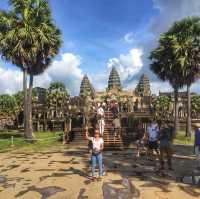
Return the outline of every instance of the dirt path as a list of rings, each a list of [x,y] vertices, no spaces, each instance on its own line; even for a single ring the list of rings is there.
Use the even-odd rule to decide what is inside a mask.
[[[25,199],[96,199],[130,199],[135,198],[146,199],[193,199],[200,198],[200,190],[194,186],[181,183],[182,177],[190,175],[194,165],[194,161],[192,155],[185,158],[176,158],[174,166],[175,171],[160,173],[156,171],[158,165],[157,161],[150,162],[144,157],[138,159],[134,158],[132,150],[120,152],[104,152],[104,161],[107,173],[101,182],[91,182],[88,177],[89,171],[89,154],[86,148],[82,147],[60,147],[58,150],[53,148],[46,152],[36,153],[13,152],[0,154],[0,199],[12,199],[16,198]]]

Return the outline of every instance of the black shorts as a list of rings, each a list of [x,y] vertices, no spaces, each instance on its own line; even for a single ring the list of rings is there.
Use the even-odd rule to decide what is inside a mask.
[[[149,141],[149,145],[148,143],[149,149],[158,149],[158,145],[157,141]]]

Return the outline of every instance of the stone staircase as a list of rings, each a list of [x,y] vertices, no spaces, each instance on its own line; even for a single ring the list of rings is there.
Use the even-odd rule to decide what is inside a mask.
[[[112,112],[108,111],[106,111],[105,114],[105,128],[103,137],[104,141],[104,145],[105,149],[121,149],[123,147],[123,143],[121,135],[121,133],[120,131],[118,136],[114,136],[112,121],[113,123],[113,116]]]
[[[123,143],[122,139],[121,134],[118,136],[114,136],[113,128],[112,123],[113,119],[113,115],[110,111],[106,111],[105,114],[105,127],[103,139],[104,139],[104,148],[107,149],[120,149],[123,147]],[[85,138],[85,134],[83,128],[73,128],[72,144],[82,144],[87,145],[88,141]],[[89,131],[91,130],[93,129],[89,129]]]

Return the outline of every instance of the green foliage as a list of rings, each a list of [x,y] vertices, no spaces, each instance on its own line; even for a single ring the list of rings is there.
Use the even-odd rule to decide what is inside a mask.
[[[47,102],[49,107],[61,108],[66,104],[69,97],[69,96],[64,84],[60,82],[54,82],[52,83],[51,83],[47,91]]]
[[[170,107],[171,101],[169,97],[165,96],[161,96],[157,97],[153,102],[153,106],[155,111],[155,117],[157,121],[168,120],[170,118],[171,112]]]
[[[4,95],[0,95],[0,113],[7,116],[11,116],[15,115],[16,111],[18,110],[17,107],[17,102],[15,98],[15,97],[5,94]]]
[[[15,99],[17,104],[17,108],[20,110],[23,110],[24,98],[24,92],[22,91],[18,91],[18,92],[13,95],[13,96]],[[37,102],[37,98],[35,89],[33,89],[32,96],[32,102],[35,103]]]
[[[190,85],[199,77],[200,69],[200,18],[194,17],[189,17],[187,18],[175,23],[166,33],[162,34],[159,40],[159,46],[151,52],[150,59],[152,60],[151,69],[161,80],[167,81],[171,84],[173,88],[180,88],[186,85]]]
[[[200,113],[200,96],[193,96],[191,99],[191,107],[193,112],[196,113]]]
[[[7,11],[0,11],[0,53],[4,59],[10,61],[22,69],[26,68],[30,74],[34,74],[33,75],[41,73],[48,67],[51,60],[58,52],[61,42],[60,35],[60,31],[56,27],[53,22],[47,0],[29,0],[25,1],[17,0],[10,0],[10,6],[11,10],[6,12]]]

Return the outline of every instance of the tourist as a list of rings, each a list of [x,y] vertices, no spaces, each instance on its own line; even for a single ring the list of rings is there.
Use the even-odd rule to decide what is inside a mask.
[[[100,135],[103,136],[105,124],[104,117],[105,115],[104,110],[100,103],[98,105],[97,113],[97,117],[99,129]]]
[[[197,157],[196,159],[197,161],[197,167],[200,171],[200,124],[196,124],[194,125],[195,129],[195,140],[194,141],[195,153]]]
[[[99,173],[99,177],[98,180],[102,180],[101,179],[103,175],[103,163],[102,152],[104,147],[104,143],[103,138],[100,137],[100,134],[98,130],[95,130],[94,133],[94,137],[89,137],[88,134],[88,129],[86,126],[86,139],[87,139],[92,142],[92,151],[91,155],[92,169],[92,179],[95,179],[95,169],[98,162]]]
[[[161,125],[160,134],[159,132],[160,149],[160,169],[163,170],[164,168],[164,154],[166,154],[167,158],[167,162],[169,170],[172,170],[172,165],[171,161],[172,157],[172,148],[173,132],[173,128],[170,126],[166,124],[162,124],[164,125]]]
[[[137,127],[137,139],[136,137],[137,141],[136,140],[137,148],[137,155],[135,156],[139,157],[140,157],[140,156],[142,149],[146,148],[145,147],[145,139],[146,141],[145,137],[146,138],[145,134],[145,130],[142,125],[142,123],[139,123]]]
[[[112,101],[110,105],[110,109],[113,115],[113,118],[116,118],[118,114],[119,110],[118,112],[118,103],[114,101]]]
[[[120,121],[119,116],[117,116],[113,119],[113,123],[112,121],[114,129],[114,135],[115,137],[119,137],[120,135],[120,131],[121,125]]]
[[[149,156],[151,160],[151,156],[152,158],[153,156],[154,149],[159,157],[158,144],[158,137],[159,129],[158,125],[155,120],[152,120],[151,124],[147,127],[148,143],[148,152],[150,156]]]

